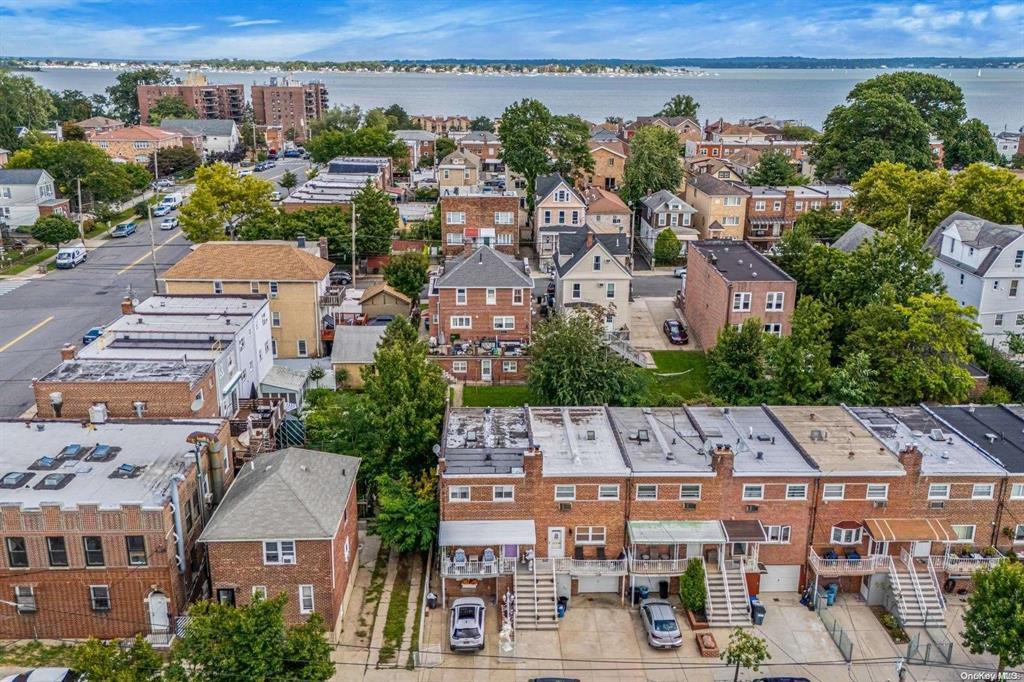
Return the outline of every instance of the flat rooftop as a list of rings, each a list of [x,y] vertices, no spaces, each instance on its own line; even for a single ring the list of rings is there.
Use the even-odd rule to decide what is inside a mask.
[[[194,384],[207,374],[213,366],[213,362],[193,361],[150,360],[114,360],[81,358],[73,360],[66,360],[42,377],[39,381],[52,382],[170,382]]]
[[[182,314],[192,315],[205,314],[228,314],[252,316],[268,305],[266,295],[154,295],[135,305],[135,313]]]
[[[986,405],[984,406],[945,406],[928,408],[951,428],[980,448],[1011,474],[1024,474],[1024,409],[1019,405]]]
[[[591,407],[553,407],[529,408],[529,423],[534,442],[543,454],[543,476],[567,476],[571,475],[612,476],[626,475],[629,470],[621,455],[606,408],[595,406]]]
[[[960,475],[980,474],[1002,475],[1003,469],[965,439],[953,431],[924,408],[919,406],[903,407],[865,407],[851,408],[851,412],[893,453],[897,453],[908,446],[913,445],[922,453],[922,472],[931,475]]]
[[[710,465],[714,444],[706,444],[683,408],[623,408],[617,407],[608,409],[629,467],[636,473],[650,475],[715,475]],[[614,442],[608,442],[608,448],[617,447]]]
[[[781,424],[793,443],[805,453],[819,468],[821,477],[836,476],[904,475],[905,471],[894,454],[851,414],[844,407],[818,406],[774,406],[768,408]]]
[[[446,464],[446,474],[523,474],[523,455],[531,447],[526,408],[456,408],[449,411],[443,436],[443,448],[441,454]]]
[[[730,282],[747,281],[773,281],[794,282],[793,278],[786,273],[746,242],[734,240],[700,240],[688,243],[694,248],[710,263],[715,267],[725,280]]]
[[[83,427],[80,421],[56,421],[36,422],[27,427],[21,420],[0,420],[0,478],[13,473],[33,474],[13,488],[0,488],[0,499],[5,504],[16,504],[23,508],[35,509],[45,504],[60,504],[64,509],[86,504],[96,504],[105,509],[137,504],[150,509],[162,508],[168,499],[172,475],[186,472],[194,463],[193,446],[185,441],[192,432],[214,433],[221,427],[222,420],[206,420],[112,421]],[[53,486],[42,486],[42,481],[52,474],[66,474],[71,476]],[[139,467],[130,477],[119,477],[115,474],[124,464]],[[32,469],[42,457],[53,458],[52,468]],[[82,449],[60,458],[66,447],[77,445]]]
[[[706,439],[713,442],[729,444],[734,454],[734,471],[737,476],[815,476],[818,472],[817,466],[804,457],[764,408],[756,406],[744,407],[693,407],[687,408],[698,428]]]
[[[125,334],[134,333],[155,333],[181,335],[204,333],[226,335],[233,335],[252,319],[253,314],[198,314],[192,315],[167,313],[158,315],[133,313],[129,315],[125,315],[108,325],[106,329],[107,333],[113,332]]]

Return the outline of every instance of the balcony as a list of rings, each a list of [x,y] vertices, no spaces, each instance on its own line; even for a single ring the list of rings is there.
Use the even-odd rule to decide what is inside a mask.
[[[887,555],[869,555],[861,557],[820,557],[812,546],[809,550],[809,561],[816,574],[823,577],[835,577],[851,575],[865,575],[887,571],[891,557]]]
[[[690,559],[686,558],[664,559],[642,559],[629,557],[629,569],[632,574],[639,575],[661,576],[672,575],[680,575],[685,571]]]
[[[499,337],[488,337],[477,341],[456,341],[449,343],[439,344],[435,343],[431,345],[428,351],[430,355],[449,356],[469,356],[515,358],[527,356],[527,345],[523,339],[503,339]]]
[[[443,557],[441,561],[441,574],[445,577],[465,578],[482,577],[488,577],[511,574],[515,572],[517,559],[513,557],[503,557],[488,561],[477,559],[470,559],[463,561],[456,561],[448,557]]]
[[[931,556],[930,560],[934,569],[945,572],[948,576],[969,576],[979,570],[991,568],[1004,558],[1002,554],[997,552],[994,556],[989,557],[974,552],[969,556],[960,556],[952,554],[941,556]]]
[[[586,559],[564,558],[555,558],[550,560],[556,573],[567,573],[573,576],[622,575],[627,573],[627,559]]]

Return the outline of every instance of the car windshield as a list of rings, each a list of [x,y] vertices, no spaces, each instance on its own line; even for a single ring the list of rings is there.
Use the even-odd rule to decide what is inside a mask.
[[[654,620],[654,630],[658,632],[674,632],[678,630],[677,623],[673,620]]]
[[[473,627],[467,628],[456,628],[453,636],[457,639],[467,639],[479,637],[480,632],[477,628]]]

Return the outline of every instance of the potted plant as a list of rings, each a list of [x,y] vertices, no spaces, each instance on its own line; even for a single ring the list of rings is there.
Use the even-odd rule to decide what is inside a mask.
[[[701,561],[689,561],[686,569],[679,579],[679,594],[680,600],[687,613],[687,617],[692,629],[705,629],[709,627],[706,615],[706,597],[704,567]]]

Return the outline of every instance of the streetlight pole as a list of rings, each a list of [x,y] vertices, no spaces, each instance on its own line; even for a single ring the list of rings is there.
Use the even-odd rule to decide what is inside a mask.
[[[356,213],[354,200],[353,196],[351,206],[351,269],[352,287],[355,288],[356,278]]]
[[[84,232],[84,221],[82,203],[81,184],[80,177],[76,179],[77,187],[78,209],[78,213],[79,217],[78,222],[79,232],[83,249],[86,246]]]
[[[149,233],[151,252],[150,250],[151,263],[154,287],[154,294],[159,294],[159,288],[157,274],[157,267],[155,253],[155,237],[153,219],[152,205],[149,200],[146,200],[147,209],[149,221]],[[158,156],[158,149],[154,151],[154,173],[155,181],[159,181]]]

